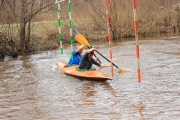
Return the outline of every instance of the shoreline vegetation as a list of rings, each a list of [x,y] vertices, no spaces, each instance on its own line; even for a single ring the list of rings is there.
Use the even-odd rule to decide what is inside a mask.
[[[33,2],[29,2],[28,0],[21,1],[17,0],[5,1],[3,0],[0,6],[0,59],[2,59],[6,56],[12,56],[13,58],[19,55],[29,54],[33,52],[48,50],[58,49],[60,45],[58,28],[57,19],[57,14],[55,10],[55,4],[50,0],[45,0],[42,2],[39,0]],[[167,33],[168,34],[175,33],[175,34],[180,32],[180,4],[179,0],[163,1],[165,0],[138,0],[137,6],[138,34],[140,38]],[[79,29],[82,34],[86,37],[88,41],[107,41],[107,27],[105,13],[105,7],[104,0],[99,0],[98,2],[95,0],[78,0],[71,3],[72,11],[72,16],[73,26]],[[109,1],[110,28],[111,36],[111,40],[120,40],[126,38],[131,40],[134,36],[133,13],[132,5],[131,1],[123,0],[121,2],[118,0]],[[63,39],[63,44],[69,44],[69,24],[67,6],[67,2],[63,2],[61,5],[60,15],[61,21],[61,28]],[[17,1],[21,2],[21,4],[16,4]],[[73,39],[73,43],[76,43],[75,39]],[[36,4],[36,6],[32,5]]]

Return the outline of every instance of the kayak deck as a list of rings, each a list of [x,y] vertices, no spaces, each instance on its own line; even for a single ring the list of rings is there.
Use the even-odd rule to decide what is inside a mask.
[[[81,79],[94,80],[98,81],[103,80],[112,80],[112,78],[111,78],[107,75],[99,70],[95,70],[81,71],[77,71],[76,68],[78,65],[68,66],[67,67],[65,62],[60,62],[59,60],[57,64],[58,66],[58,67],[64,74],[75,77]]]

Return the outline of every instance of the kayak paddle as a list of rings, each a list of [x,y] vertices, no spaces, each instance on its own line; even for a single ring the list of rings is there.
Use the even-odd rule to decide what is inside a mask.
[[[92,48],[92,47],[84,36],[78,32],[77,33],[77,29],[75,29],[75,30],[77,34],[75,35],[75,39],[80,43],[85,45],[89,47],[87,48]],[[119,68],[118,66],[113,63],[112,63],[118,70],[118,72],[122,72],[127,70],[131,70],[129,69]],[[106,57],[96,50],[95,51],[109,62],[111,63],[112,62],[108,59]]]

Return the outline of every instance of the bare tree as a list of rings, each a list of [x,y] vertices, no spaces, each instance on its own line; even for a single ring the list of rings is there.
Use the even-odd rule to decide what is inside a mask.
[[[46,12],[50,10],[50,6],[54,4],[54,2],[53,0],[50,4],[49,1],[50,0],[7,0],[5,1],[9,8],[9,9],[11,12],[16,21],[20,24],[19,35],[21,46],[21,51],[26,52],[28,52],[28,45],[30,40],[31,34],[31,22],[34,16],[35,17],[39,13]]]

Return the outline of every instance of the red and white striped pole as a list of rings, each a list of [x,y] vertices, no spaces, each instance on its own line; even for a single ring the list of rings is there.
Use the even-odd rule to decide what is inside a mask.
[[[138,38],[138,25],[136,13],[136,0],[132,0],[133,9],[134,17],[134,30],[135,34],[136,46],[136,51],[137,65],[137,72],[138,82],[141,82],[140,71],[140,67],[139,56],[140,58],[139,51]]]
[[[106,8],[106,19],[108,31],[108,36],[107,34],[108,38],[109,46],[110,54],[111,68],[111,72],[113,77],[114,75],[114,71],[113,66],[112,62],[113,64],[112,59],[112,53],[111,44],[111,40],[110,27],[110,23],[109,12],[108,8],[109,2],[109,0],[105,0]]]

